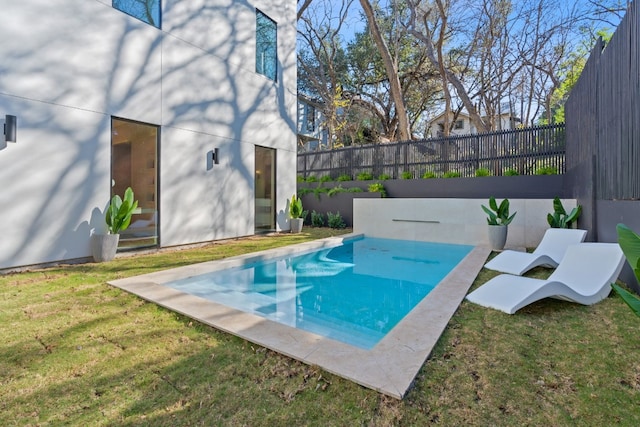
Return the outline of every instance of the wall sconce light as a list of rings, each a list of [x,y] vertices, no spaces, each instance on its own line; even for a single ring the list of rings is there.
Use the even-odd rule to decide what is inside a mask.
[[[16,116],[12,115],[6,115],[5,120],[4,129],[5,141],[10,142],[16,142],[17,136],[17,120]]]
[[[216,149],[210,150],[207,154],[207,170],[213,169],[212,168],[214,164],[219,164],[219,153],[218,148],[214,148]]]

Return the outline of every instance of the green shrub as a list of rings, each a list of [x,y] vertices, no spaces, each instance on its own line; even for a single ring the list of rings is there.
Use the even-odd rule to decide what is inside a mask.
[[[320,200],[320,194],[329,192],[329,188],[319,186],[312,190],[317,199]]]
[[[301,175],[297,175],[297,178],[296,179],[298,183],[300,183],[305,182],[305,178]]]
[[[381,174],[378,178],[378,180],[387,180],[391,179],[391,176],[387,174]]]
[[[332,212],[327,212],[328,224],[329,227],[335,229],[342,229],[346,227],[346,225],[342,217],[338,211],[336,214],[330,213]]]
[[[545,167],[538,168],[535,172],[536,175],[554,175],[558,173],[557,169],[555,167],[551,166],[543,166]]]
[[[349,175],[345,174],[341,174],[337,179],[337,181],[341,181],[342,182],[347,181],[351,181],[352,179],[353,178]]]
[[[518,176],[519,174],[519,173],[516,169],[510,168],[508,169],[506,169],[503,174],[505,176]]]
[[[432,171],[425,171],[422,176],[423,179],[432,179],[437,177],[436,173]]]
[[[330,175],[322,175],[324,176],[320,177],[320,182],[328,182],[332,181],[332,179]]]
[[[379,192],[383,198],[386,197],[386,190],[383,184],[379,183],[373,183],[368,186],[368,191],[371,192]]]
[[[300,196],[300,197],[313,192],[313,190],[309,188],[305,187],[306,188],[299,188],[298,191],[298,196]]]
[[[354,193],[359,192],[363,192],[363,190],[361,188],[357,187],[352,187],[348,189],[348,192]]]
[[[340,185],[337,186],[332,188],[327,191],[327,195],[330,197],[334,196],[336,194],[349,191],[347,190],[349,189],[344,188]]]
[[[475,171],[475,176],[478,177],[484,177],[491,176],[491,173],[489,169],[487,168],[480,168]]]
[[[311,225],[315,227],[323,227],[325,224],[324,216],[322,214],[318,213],[314,210],[311,213]]]
[[[306,182],[310,183],[317,182],[318,182],[318,178],[315,176],[310,176],[306,178]]]
[[[454,178],[461,177],[461,173],[456,171],[448,171],[443,174],[443,178]]]
[[[409,171],[403,171],[401,175],[401,179],[413,179],[413,173]]]
[[[357,180],[362,181],[373,180],[373,176],[371,173],[367,172],[362,172],[357,175]]]

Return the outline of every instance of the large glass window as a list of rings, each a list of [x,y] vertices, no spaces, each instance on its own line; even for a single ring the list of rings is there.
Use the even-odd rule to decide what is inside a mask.
[[[153,26],[160,28],[161,26],[161,11],[160,0],[113,0],[111,5],[115,8]]]
[[[256,146],[255,149],[255,229],[256,233],[263,232],[267,232],[275,230],[276,172],[276,150],[264,147]]]
[[[134,213],[129,228],[121,232],[119,249],[154,246],[158,244],[158,199],[157,195],[158,161],[158,147],[159,127],[152,125],[114,118],[112,118],[112,196],[117,194],[122,197],[127,187],[131,187],[138,202],[138,211]]]
[[[276,23],[260,11],[256,9],[256,72],[265,76],[275,81],[277,80],[277,27]]]

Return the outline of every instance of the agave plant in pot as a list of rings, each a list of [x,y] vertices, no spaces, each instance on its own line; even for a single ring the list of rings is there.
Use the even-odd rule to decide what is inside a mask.
[[[303,208],[301,199],[296,196],[296,194],[293,194],[290,201],[289,212],[291,233],[300,233],[302,229],[303,225],[304,217],[307,215]]]
[[[115,256],[119,241],[119,233],[127,229],[131,221],[131,217],[135,212],[138,206],[138,201],[134,199],[134,192],[129,186],[125,191],[123,199],[118,195],[114,195],[110,202],[105,214],[105,220],[107,228],[107,234],[93,234],[91,243],[93,259],[97,262],[111,261]]]
[[[508,226],[515,217],[516,213],[509,215],[509,200],[505,199],[498,205],[494,197],[490,197],[489,202],[489,208],[483,205],[482,208],[488,216],[487,220],[489,227],[489,242],[492,249],[498,251],[503,249],[506,243],[507,238]]]

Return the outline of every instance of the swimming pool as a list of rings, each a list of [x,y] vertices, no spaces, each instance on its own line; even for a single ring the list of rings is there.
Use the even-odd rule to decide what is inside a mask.
[[[373,238],[367,237],[347,241],[336,247],[319,249],[312,252],[251,263],[241,266],[168,282],[165,286],[277,322],[365,349],[371,349],[448,274],[471,250],[473,246]]]
[[[432,290],[372,348],[366,349],[300,329],[218,303],[169,287],[168,283],[216,271],[226,270],[268,260],[275,260],[294,255],[303,255],[319,249],[331,249],[351,240],[361,238],[362,234],[349,234],[263,251],[110,281],[110,285],[117,287],[170,310],[183,314],[199,322],[232,334],[308,364],[317,366],[325,370],[395,398],[402,398],[411,386],[415,377],[421,368],[491,252],[488,247],[477,246]],[[378,264],[372,263],[373,269]]]

